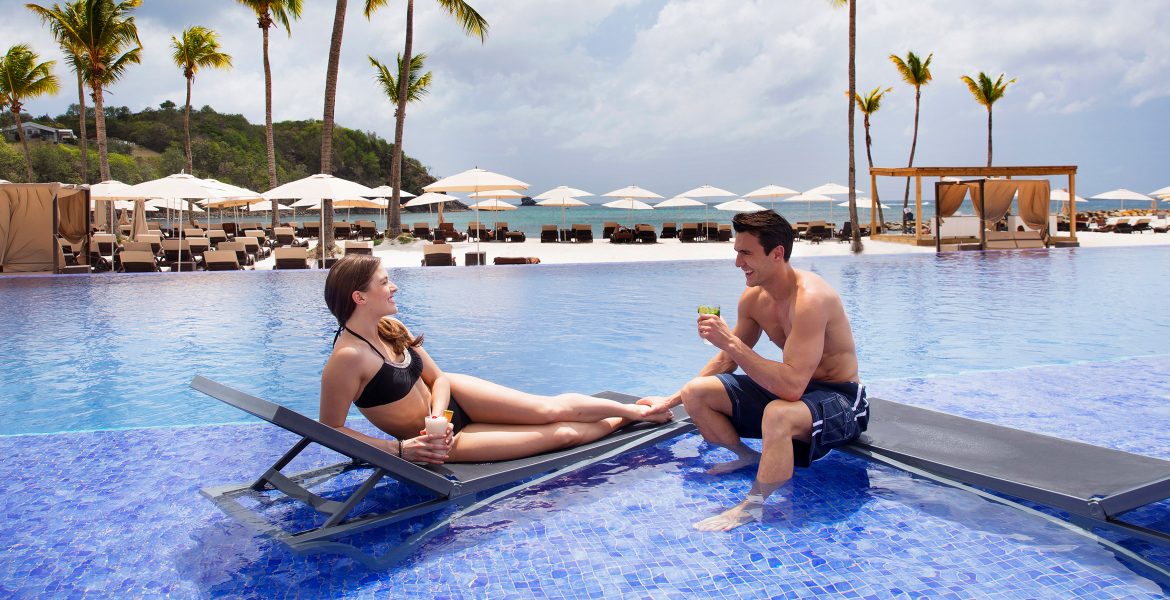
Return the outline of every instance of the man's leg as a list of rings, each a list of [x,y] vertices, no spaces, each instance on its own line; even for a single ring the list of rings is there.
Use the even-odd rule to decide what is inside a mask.
[[[708,474],[725,474],[758,463],[760,455],[742,442],[731,421],[733,412],[731,401],[723,384],[716,376],[692,378],[682,389],[682,400],[687,412],[703,437],[707,442],[729,449],[738,457],[734,460],[718,464],[708,470]]]
[[[746,499],[721,514],[696,523],[694,528],[705,531],[725,531],[762,518],[762,507],[768,497],[791,480],[794,461],[792,439],[809,442],[812,425],[812,416],[806,404],[802,401],[792,402],[778,400],[769,403],[765,409],[762,423],[763,437],[763,452],[760,458],[757,476]]]

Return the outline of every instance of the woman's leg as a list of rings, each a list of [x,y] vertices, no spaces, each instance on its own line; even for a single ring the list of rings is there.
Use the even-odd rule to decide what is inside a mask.
[[[616,417],[611,417],[594,422],[566,422],[537,425],[503,425],[479,423],[470,424],[455,436],[449,456],[449,462],[486,462],[515,459],[588,443],[604,437],[629,421]]]
[[[671,416],[666,414],[646,416],[649,406],[625,404],[611,400],[573,393],[562,394],[557,396],[543,396],[526,393],[468,375],[448,373],[453,396],[473,422],[524,425],[541,425],[562,422],[595,422],[608,417],[620,417],[633,421],[642,420],[667,421]]]

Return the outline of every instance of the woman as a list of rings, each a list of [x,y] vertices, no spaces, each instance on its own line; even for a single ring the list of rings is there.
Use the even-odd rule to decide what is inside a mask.
[[[397,312],[394,296],[398,288],[391,283],[378,258],[366,255],[349,255],[332,265],[325,284],[325,302],[340,324],[332,353],[321,375],[320,422],[410,461],[437,464],[445,462],[484,462],[518,458],[594,441],[635,420],[669,421],[670,413],[648,415],[649,407],[621,403],[580,394],[563,394],[553,397],[531,395],[474,377],[442,371],[422,347],[423,336],[413,337],[401,322],[387,317]],[[397,440],[370,437],[344,426],[351,403],[374,425]],[[445,435],[426,436],[423,420],[429,415],[441,415],[446,409],[455,412]]]

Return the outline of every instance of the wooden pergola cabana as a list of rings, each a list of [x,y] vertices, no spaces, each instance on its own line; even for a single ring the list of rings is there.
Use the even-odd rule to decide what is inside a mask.
[[[923,218],[922,201],[922,181],[924,177],[936,177],[940,179],[944,177],[1002,177],[1007,178],[1032,176],[1036,177],[1061,176],[1068,176],[1068,189],[1070,198],[1068,203],[1069,237],[1059,240],[1076,243],[1075,177],[1078,168],[1074,166],[1004,166],[982,167],[920,167],[890,168],[874,167],[870,169],[871,183],[871,190],[877,190],[877,176],[896,177],[913,177],[915,181],[915,206],[916,224],[921,224]],[[877,232],[877,193],[871,193],[871,232]],[[921,227],[915,226],[915,244],[920,245],[924,242]]]

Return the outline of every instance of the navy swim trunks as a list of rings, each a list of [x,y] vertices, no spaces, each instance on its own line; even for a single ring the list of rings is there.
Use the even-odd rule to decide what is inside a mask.
[[[854,441],[868,427],[869,407],[864,386],[850,382],[827,382],[811,380],[801,399],[810,410],[813,424],[810,444],[794,439],[794,465],[807,468],[811,462],[822,457],[832,449]],[[778,399],[776,395],[762,387],[745,374],[718,374],[718,378],[723,384],[731,401],[733,413],[731,420],[738,434],[744,438],[760,439],[763,414],[767,404]]]

